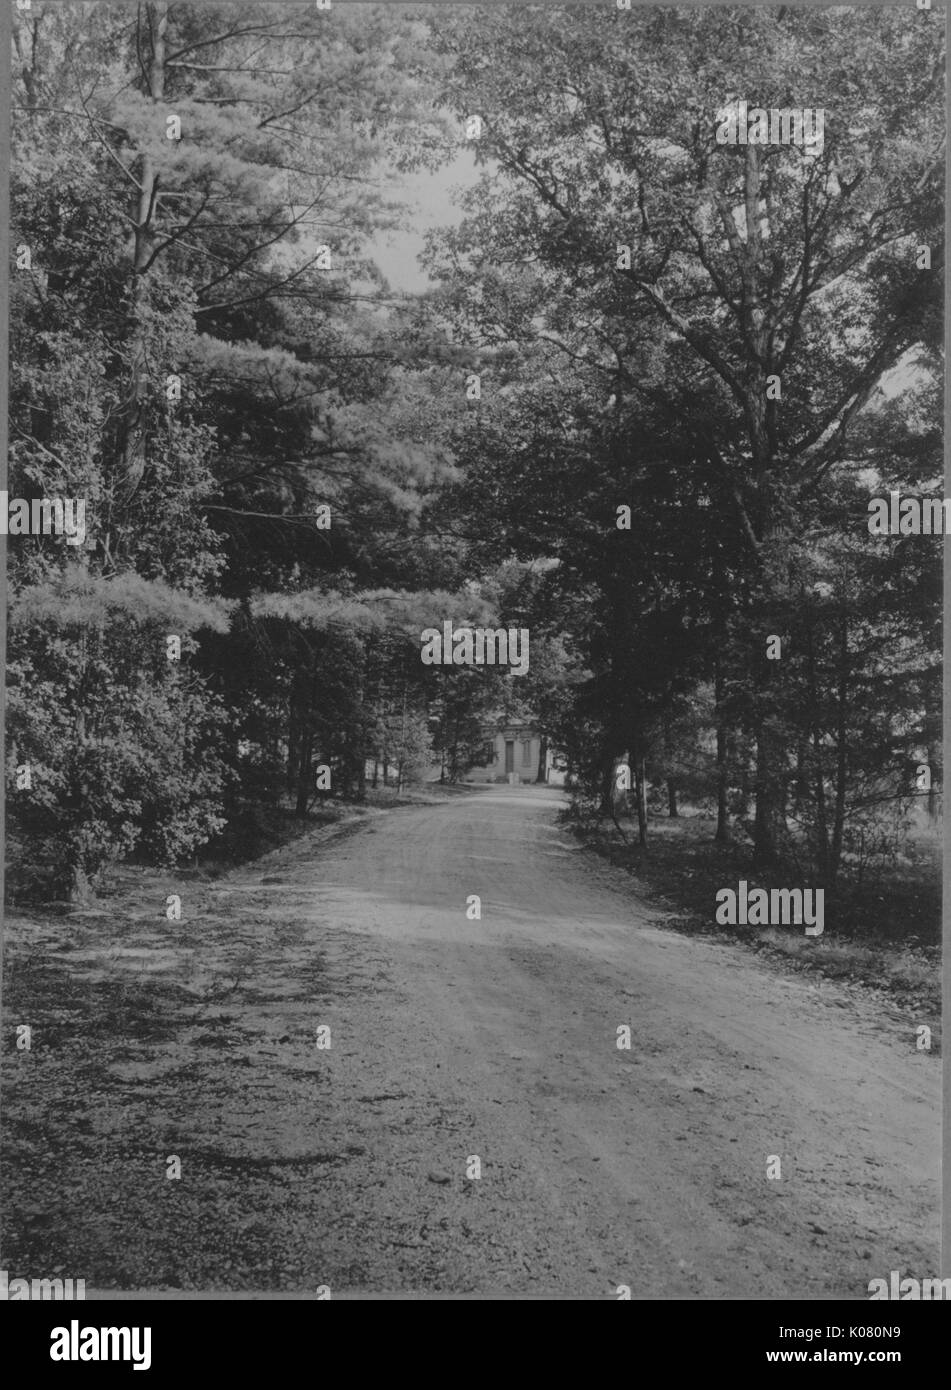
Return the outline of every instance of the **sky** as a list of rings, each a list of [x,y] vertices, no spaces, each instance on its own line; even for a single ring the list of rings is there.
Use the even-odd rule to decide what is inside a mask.
[[[368,242],[368,252],[396,291],[410,294],[425,292],[433,283],[418,264],[417,257],[423,248],[425,233],[438,226],[457,226],[462,220],[461,210],[453,203],[452,190],[460,185],[469,187],[477,181],[479,174],[472,151],[464,148],[450,163],[433,172],[421,170],[387,186],[387,195],[407,202],[407,228],[400,231],[382,233]]]

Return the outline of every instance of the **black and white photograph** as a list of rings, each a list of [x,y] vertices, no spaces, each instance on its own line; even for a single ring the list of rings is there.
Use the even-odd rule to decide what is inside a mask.
[[[942,755],[945,355],[946,9],[935,0],[887,4],[347,3],[342,0],[8,0],[7,463],[0,519],[7,560],[0,1301],[48,1303],[54,1326],[39,1359],[185,1366],[134,1300],[238,1302],[389,1300],[737,1302],[776,1305],[758,1362],[902,1362],[895,1304],[951,1299],[941,1252]]]

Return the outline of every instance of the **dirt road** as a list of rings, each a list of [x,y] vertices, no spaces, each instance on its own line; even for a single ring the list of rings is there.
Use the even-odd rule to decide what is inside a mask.
[[[913,1025],[882,1029],[872,1009],[863,1017],[832,988],[769,973],[742,952],[657,930],[616,873],[593,863],[555,823],[559,794],[504,787],[439,808],[399,812],[329,848],[317,863],[293,868],[300,910],[331,926],[341,968],[354,961],[381,983],[366,997],[328,1002],[336,1122],[366,1153],[340,1177],[337,1236],[327,1282],[390,1289],[415,1287],[603,1294],[626,1283],[635,1297],[866,1296],[868,1280],[892,1270],[937,1272],[938,1066],[914,1049]],[[768,1156],[781,1157],[781,1179],[766,1179]],[[467,919],[467,897],[481,897],[481,920]],[[616,1047],[619,1025],[631,1028],[631,1050]],[[480,1158],[482,1178],[466,1178],[467,1159]]]
[[[118,1103],[106,1093],[87,1158],[97,1172],[110,1170],[109,1137],[125,1126],[108,1186],[126,1193],[109,1242],[98,1248],[90,1235],[105,1218],[92,1198],[86,1238],[77,1211],[61,1210],[60,1225],[74,1232],[73,1254],[91,1274],[145,1224],[152,1254],[129,1262],[125,1286],[260,1287],[326,1283],[336,1293],[408,1290],[606,1297],[625,1284],[635,1298],[867,1298],[867,1282],[894,1269],[921,1277],[938,1274],[939,1061],[915,1050],[915,1023],[829,983],[785,976],[737,947],[660,930],[624,875],[593,858],[556,825],[560,792],[503,787],[378,817],[320,847],[304,841],[224,880],[208,898],[204,937],[193,946],[202,971],[225,978],[228,952],[246,962],[214,1020],[184,1021],[163,1060],[152,1042],[109,1062],[109,1085],[123,1087],[122,1111],[104,1140],[101,1119]],[[180,1153],[185,1170],[175,1196],[147,1201],[140,1189],[158,1181],[142,1150]],[[467,918],[467,898],[481,897],[481,920]],[[330,1026],[330,1049],[313,1046],[320,1026]],[[127,1136],[145,1130],[152,1138],[132,1152]],[[622,1025],[631,1028],[630,1051],[615,1045]],[[771,1155],[780,1159],[781,1177],[766,1177]]]

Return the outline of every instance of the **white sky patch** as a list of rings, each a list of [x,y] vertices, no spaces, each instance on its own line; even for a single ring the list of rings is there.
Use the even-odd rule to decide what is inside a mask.
[[[907,389],[920,384],[926,375],[916,363],[916,349],[909,349],[895,366],[884,374],[879,384],[880,390],[887,399],[891,399]]]
[[[438,227],[456,227],[463,221],[463,213],[453,195],[453,190],[471,187],[477,182],[480,173],[472,149],[462,149],[453,160],[434,172],[423,170],[403,176],[388,187],[388,196],[407,202],[407,229],[381,233],[367,242],[367,253],[376,263],[396,291],[410,294],[426,292],[433,284],[419,263],[418,258],[424,247],[425,233]]]

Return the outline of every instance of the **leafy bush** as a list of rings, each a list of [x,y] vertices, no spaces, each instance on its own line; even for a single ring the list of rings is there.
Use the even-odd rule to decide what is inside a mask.
[[[224,738],[224,711],[187,668],[190,628],[227,625],[223,607],[199,603],[160,584],[129,575],[110,580],[91,577],[77,565],[55,579],[26,588],[15,598],[11,612],[7,767],[10,786],[9,810],[15,845],[21,836],[31,845],[33,881],[46,872],[52,889],[81,901],[105,864],[140,847],[161,862],[172,863],[191,853],[224,824],[220,812],[226,769],[213,747]],[[170,632],[181,637],[183,662],[169,660],[166,639]],[[21,865],[12,864],[14,884]]]

